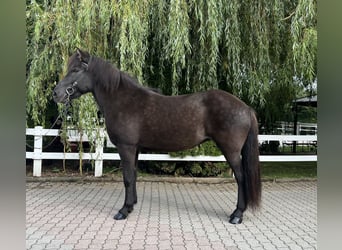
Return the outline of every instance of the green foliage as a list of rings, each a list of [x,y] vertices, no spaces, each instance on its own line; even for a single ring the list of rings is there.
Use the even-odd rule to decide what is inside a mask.
[[[194,156],[203,155],[214,156],[218,156],[222,154],[220,150],[219,150],[214,142],[210,140],[210,141],[205,142],[193,148],[179,152],[169,152],[170,156],[177,157]]]
[[[217,163],[211,162],[146,162],[139,165],[139,170],[140,170],[146,173],[162,175],[184,176],[199,177],[210,177],[227,176],[228,171],[229,167],[226,162],[221,162]]]
[[[229,167],[226,162],[219,163],[211,162],[190,162],[185,165],[179,164],[179,167],[176,169],[175,174],[177,176],[183,176],[202,177],[213,177],[226,176],[228,172]]]
[[[171,174],[175,172],[176,168],[176,163],[162,162],[158,163],[155,163],[158,165],[155,167],[159,168],[162,172],[162,173],[167,174]]]
[[[226,162],[219,163],[207,162],[176,162],[178,163],[170,162],[150,162],[145,170],[146,171],[151,173],[172,175],[179,176],[210,177],[208,176],[222,176],[227,172],[228,166]],[[222,154],[221,152],[213,141],[208,141],[204,143],[191,149],[178,152],[169,153],[171,157],[183,157],[191,155],[191,156],[206,155],[215,156],[219,156]]]
[[[85,0],[30,0],[26,4],[27,32],[27,82],[27,124],[45,125],[47,108],[51,105],[53,88],[66,72],[67,60],[76,47],[84,48],[92,54],[105,58],[136,77],[141,83],[161,89],[165,94],[180,94],[218,88],[230,91],[255,108],[259,115],[262,124],[269,124],[291,112],[291,101],[296,98],[315,91],[313,85],[317,80],[317,16],[317,0],[259,0],[255,1],[223,0],[173,0],[169,1],[149,0],[105,0],[101,1]],[[85,96],[73,104],[74,126],[85,133],[99,124],[96,104],[91,96]],[[202,146],[194,150],[201,150]]]
[[[188,176],[201,177],[220,176],[224,175],[228,171],[228,166],[226,162],[219,163],[209,162],[181,162],[171,169],[173,171],[163,172],[167,174],[172,174],[178,176]],[[219,156],[223,154],[221,152],[213,141],[209,140],[209,141],[203,143],[191,149],[178,152],[173,152],[169,154],[174,157],[184,157],[189,155],[192,156],[204,155],[211,156]]]
[[[294,68],[296,75],[301,83],[306,87],[314,81],[316,77],[317,67],[316,68],[317,60],[315,56],[309,51],[317,51],[317,19],[316,15],[317,11],[317,5],[316,0],[299,0],[295,10],[293,20],[291,24],[291,32],[293,40],[293,54]]]

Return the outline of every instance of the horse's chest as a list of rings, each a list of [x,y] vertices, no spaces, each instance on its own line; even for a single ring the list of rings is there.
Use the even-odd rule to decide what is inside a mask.
[[[115,144],[122,143],[136,144],[138,140],[139,135],[138,134],[139,128],[139,124],[137,119],[134,119],[126,116],[124,117],[119,117],[116,119],[106,119],[106,124],[107,132],[111,141]]]

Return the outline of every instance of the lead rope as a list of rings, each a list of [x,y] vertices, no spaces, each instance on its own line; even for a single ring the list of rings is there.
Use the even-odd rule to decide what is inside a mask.
[[[71,107],[71,104],[68,96],[68,101],[64,106],[62,113],[59,113],[59,114],[53,123],[50,127],[49,130],[51,130],[58,122],[60,118],[63,120],[65,119],[63,118],[67,118],[68,108]],[[55,136],[49,143],[42,148],[43,151],[45,149],[52,145],[52,143],[57,139],[55,138],[60,137],[60,132],[59,135]],[[26,142],[26,146],[31,149],[33,149],[35,148]]]

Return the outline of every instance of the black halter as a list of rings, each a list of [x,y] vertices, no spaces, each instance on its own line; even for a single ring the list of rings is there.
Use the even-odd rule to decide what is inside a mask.
[[[78,84],[76,80],[72,85],[71,87],[66,88],[66,94],[68,99],[68,103],[70,101],[70,97],[75,93],[75,86]]]
[[[75,87],[76,87],[78,83],[76,80],[72,85],[71,87],[66,88],[65,92],[66,91],[67,101],[68,105],[70,102],[70,97],[74,94],[76,89]],[[85,62],[81,62],[82,65],[87,72],[88,70],[88,63]]]

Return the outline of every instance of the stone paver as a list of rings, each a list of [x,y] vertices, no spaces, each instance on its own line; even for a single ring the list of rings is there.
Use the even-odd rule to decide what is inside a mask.
[[[236,185],[231,183],[206,185],[192,183],[138,182],[138,203],[128,219],[123,221],[115,221],[112,217],[122,205],[124,197],[123,183],[117,182],[89,182],[79,183],[57,182],[35,182],[27,183],[26,196],[26,248],[30,250],[39,249],[60,249],[64,250],[99,249],[215,249],[317,249],[317,182],[313,181],[297,182],[263,183],[262,208],[258,211],[254,212],[247,210],[244,215],[244,222],[239,225],[231,225],[228,221],[228,217],[235,207],[236,197]]]

